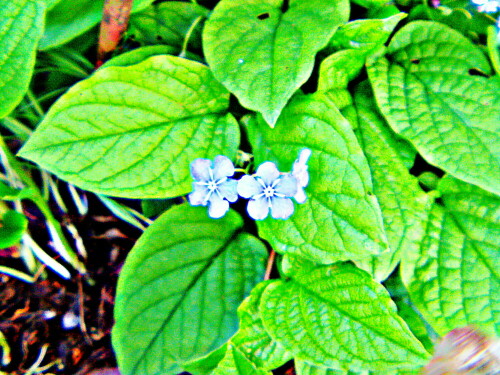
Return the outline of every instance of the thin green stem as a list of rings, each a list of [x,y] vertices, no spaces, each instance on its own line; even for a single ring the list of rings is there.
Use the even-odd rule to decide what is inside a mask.
[[[179,57],[183,57],[182,58],[186,57],[187,48],[189,43],[189,40],[196,27],[203,18],[203,16],[198,16],[195,20],[191,25],[184,39],[182,49],[179,55]]]
[[[35,282],[33,277],[15,269],[13,269],[9,267],[4,266],[0,266],[0,273],[2,273],[18,279],[27,283],[31,283]]]
[[[84,265],[79,261],[77,255],[69,244],[66,239],[59,221],[55,218],[50,209],[47,202],[44,199],[38,187],[32,179],[30,175],[24,169],[21,164],[10,151],[6,145],[2,137],[0,137],[0,146],[5,154],[11,167],[21,179],[26,186],[30,189],[31,193],[29,198],[38,208],[42,213],[46,220],[55,244],[61,246],[57,249],[60,251],[60,255],[78,271],[82,273],[85,273]]]
[[[25,141],[31,136],[32,132],[32,130],[17,119],[10,117],[7,116],[0,121],[2,121],[2,125],[18,137],[21,141]]]
[[[42,118],[46,115],[45,114],[39,103],[37,99],[33,93],[29,88],[26,94],[26,95],[30,103],[30,105],[35,111],[37,115],[41,118]]]

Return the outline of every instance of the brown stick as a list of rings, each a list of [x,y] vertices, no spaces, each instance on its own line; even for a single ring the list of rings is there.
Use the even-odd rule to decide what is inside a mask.
[[[116,48],[123,34],[127,28],[133,1],[134,0],[106,0],[104,4],[102,22],[101,20],[97,57],[96,68],[100,67],[105,60],[106,56]]]

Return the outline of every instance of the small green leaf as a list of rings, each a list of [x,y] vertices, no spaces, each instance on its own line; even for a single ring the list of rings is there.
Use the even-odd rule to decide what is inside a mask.
[[[340,370],[350,370],[354,371],[371,370],[378,372],[394,369],[414,368],[425,363],[429,356],[396,312],[396,307],[383,287],[371,279],[367,273],[349,264],[320,267],[308,273],[298,275],[290,281],[276,281],[268,286],[263,293],[260,305],[260,310],[264,326],[274,340],[278,341],[298,358],[309,362],[314,365]]]
[[[274,129],[270,129],[261,117],[249,119],[247,126],[256,164],[266,161],[275,162],[281,172],[289,172],[301,149],[307,147],[313,152],[308,163],[309,167],[310,181],[305,191],[308,198],[304,204],[295,204],[295,212],[288,220],[275,220],[271,218],[257,222],[260,237],[267,239],[276,251],[300,256],[324,264],[333,263],[340,260],[357,260],[388,250],[379,206],[372,190],[369,168],[361,149],[349,124],[329,101],[317,93],[312,96],[296,95],[285,109]]]
[[[203,42],[206,59],[216,78],[232,92],[246,108],[260,112],[269,125],[273,128],[283,108],[294,93],[309,77],[313,69],[315,53],[325,46],[339,25],[347,22],[349,15],[349,3],[345,0],[334,1],[314,0],[307,1],[297,0],[289,0],[289,9],[283,9],[285,0],[246,0],[242,1],[222,0],[217,5],[206,24],[203,33]]]
[[[329,42],[329,46],[338,49],[358,49],[368,54],[371,51],[384,45],[399,22],[406,17],[406,13],[400,13],[384,19],[365,19],[352,21],[340,27]]]
[[[162,213],[175,205],[175,199],[146,199],[141,201],[141,205],[142,211],[145,216],[149,218],[153,217],[158,216]]]
[[[467,182],[475,184],[489,191],[500,194],[500,80],[484,77],[492,73],[483,52],[457,31],[439,23],[424,21],[416,21],[409,24],[396,33],[388,48],[388,56],[377,60],[367,67],[370,79],[379,108],[392,128],[403,137],[410,141],[428,162]]]
[[[412,300],[438,334],[443,335],[457,327],[473,325],[491,334],[500,335],[500,320],[497,315],[500,310],[500,258],[497,253],[500,246],[500,198],[477,187],[447,176],[439,183],[439,189],[442,195],[441,200],[443,205],[436,203],[432,208],[427,226],[425,237],[416,263],[403,259],[402,277],[409,291]]]
[[[267,281],[259,284],[253,289],[249,297],[242,303],[238,309],[238,314],[240,321],[240,327],[236,335],[229,341],[236,347],[258,368],[269,370],[278,368],[292,358],[291,354],[280,344],[272,339],[264,328],[259,310],[259,305],[263,290],[273,281]]]
[[[183,370],[195,375],[209,375],[216,368],[226,355],[228,344],[226,343],[214,351],[211,352],[205,356],[196,359],[192,361],[187,362],[183,364]]]
[[[43,33],[43,19],[45,12],[45,2],[41,0],[14,0],[10,1],[4,1],[0,7],[0,118],[5,117],[19,104],[28,88],[34,68],[37,45]]]
[[[272,375],[271,372],[259,369],[249,360],[245,356],[240,350],[232,345],[229,345],[226,354],[224,358],[219,365],[210,375]]]
[[[28,221],[26,217],[20,213],[13,210],[8,210],[3,216],[0,221],[0,249],[9,247],[17,244],[21,240],[22,236],[26,230],[28,225]]]
[[[210,219],[204,207],[194,207],[184,204],[170,209],[153,223],[138,240],[128,257],[119,277],[115,310],[115,324],[112,337],[121,373],[127,375],[175,374],[181,371],[183,364],[201,357],[223,345],[236,331],[238,324],[236,310],[242,301],[262,278],[264,272],[267,253],[265,246],[259,240],[242,231],[243,221],[237,213],[230,211],[224,218],[217,220]]]
[[[347,49],[334,53],[323,60],[320,66],[318,85],[318,91],[323,92],[325,96],[335,104],[339,110],[343,110],[348,107],[353,105],[353,99],[348,87],[348,83],[358,76],[364,66],[365,60],[365,55],[363,51],[352,49]]]
[[[90,29],[101,21],[104,4],[104,0],[61,0],[52,6],[46,16],[46,21],[45,32],[40,42],[39,49],[44,50],[50,49],[66,43]],[[133,0],[132,12],[137,12],[147,7],[153,0]]]
[[[381,281],[386,279],[394,269],[402,257],[417,253],[420,243],[425,231],[425,225],[430,207],[431,201],[426,193],[419,187],[417,179],[408,172],[408,160],[412,165],[411,156],[409,161],[407,155],[413,155],[413,161],[416,154],[412,147],[393,133],[379,113],[375,111],[376,106],[374,102],[370,88],[365,85],[360,85],[356,91],[355,98],[356,109],[358,117],[358,126],[357,133],[359,141],[368,161],[371,171],[375,194],[380,205],[390,248],[390,252],[355,263],[361,268],[366,270],[373,275],[376,280]]]
[[[189,3],[177,1],[170,1],[153,5],[131,16],[128,34],[133,35],[133,39],[139,42],[149,44],[156,44],[160,43],[172,46],[182,47],[184,41],[189,30],[198,17],[205,19],[209,13],[207,9],[194,3]],[[195,42],[195,47],[201,47],[201,22],[190,37],[190,43]]]
[[[75,85],[55,103],[33,135],[21,150],[20,155],[35,162],[59,177],[87,190],[106,195],[133,198],[170,198],[188,193],[193,187],[188,165],[197,157],[212,158],[219,154],[234,158],[239,142],[239,127],[233,116],[225,113],[229,103],[229,93],[215,80],[206,66],[178,57],[164,55],[152,57],[139,64],[127,67],[111,67],[97,71],[93,76]]]

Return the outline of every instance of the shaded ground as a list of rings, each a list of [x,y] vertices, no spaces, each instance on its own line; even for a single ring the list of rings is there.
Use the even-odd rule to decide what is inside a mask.
[[[116,284],[119,272],[128,252],[140,234],[138,230],[114,218],[93,196],[89,195],[89,213],[84,217],[65,217],[60,219],[71,220],[77,228],[88,253],[88,258],[84,262],[94,285],[75,273],[70,280],[64,280],[57,275],[42,268],[35,283],[29,284],[0,273],[0,330],[4,333],[11,350],[10,363],[0,369],[12,375],[24,374],[39,360],[38,368],[53,364],[45,373],[82,375],[89,374],[114,374],[103,370],[117,367],[111,345],[110,334],[113,323],[113,309]],[[30,231],[34,239],[41,245],[48,242],[43,222],[37,212],[27,212],[30,217]],[[25,270],[16,248],[0,250],[0,264],[21,270]],[[91,372],[98,368],[99,372]]]

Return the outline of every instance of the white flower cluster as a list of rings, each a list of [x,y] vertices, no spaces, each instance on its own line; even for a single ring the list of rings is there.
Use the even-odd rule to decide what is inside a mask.
[[[490,13],[496,13],[499,9],[500,11],[500,1],[496,0],[472,0],[473,4],[477,5],[477,9],[479,12]]]

